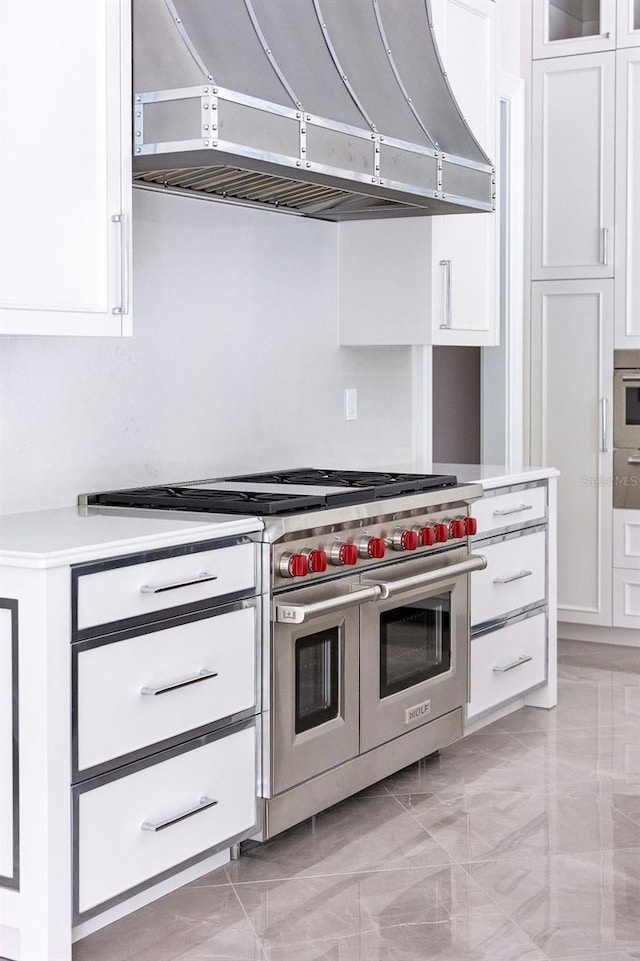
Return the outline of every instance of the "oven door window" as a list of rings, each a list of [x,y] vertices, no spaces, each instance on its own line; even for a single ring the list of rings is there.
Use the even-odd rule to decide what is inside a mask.
[[[448,671],[451,666],[451,593],[445,593],[386,611],[380,614],[380,697],[384,698]]]
[[[333,627],[316,633],[298,638],[295,643],[295,733],[298,734],[309,730],[337,717],[339,713],[339,671],[340,627]]]
[[[625,389],[625,422],[626,426],[640,426],[640,386],[635,386],[631,387],[627,386]]]

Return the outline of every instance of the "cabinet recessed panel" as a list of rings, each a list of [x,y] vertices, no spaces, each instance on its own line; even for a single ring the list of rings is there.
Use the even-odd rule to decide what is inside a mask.
[[[640,347],[640,49],[628,49],[617,53],[616,155],[616,346],[622,349]]]
[[[541,451],[543,461],[561,472],[558,482],[558,602],[562,621],[610,624],[612,466],[611,443],[612,346],[611,341],[612,282],[569,282],[534,284],[534,353],[540,360],[539,398],[534,398],[543,412]]]

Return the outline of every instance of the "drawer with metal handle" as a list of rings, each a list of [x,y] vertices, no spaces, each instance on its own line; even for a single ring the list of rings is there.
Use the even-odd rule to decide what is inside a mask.
[[[72,646],[73,684],[74,780],[98,773],[167,741],[184,737],[187,732],[254,713],[256,702],[256,639],[259,628],[259,609],[257,599],[253,598],[211,610],[165,621],[103,639],[84,641]]]
[[[255,727],[252,721],[237,726],[223,736],[212,734],[120,769],[115,773],[90,780],[75,788],[73,794],[75,832],[74,850],[76,885],[74,912],[76,922],[87,919],[200,858],[205,857],[256,831],[255,756]]]
[[[471,687],[467,716],[472,718],[545,682],[546,678],[546,613],[542,611],[492,625],[486,630],[472,636],[470,669]]]
[[[256,591],[256,547],[247,537],[232,541],[211,542],[80,566],[72,570],[73,612],[72,632],[75,640],[94,636],[147,620],[156,620],[191,607],[204,606],[211,599],[246,596]]]
[[[485,497],[472,505],[471,514],[477,521],[477,537],[486,536],[495,531],[525,524],[529,525],[544,522],[546,518],[546,488],[542,485],[536,486],[524,486],[495,494],[488,491]]]
[[[476,625],[544,602],[546,598],[546,533],[544,529],[537,529],[533,532],[506,535],[494,542],[483,543],[481,549],[488,562],[486,568],[473,574],[471,580],[471,624]]]

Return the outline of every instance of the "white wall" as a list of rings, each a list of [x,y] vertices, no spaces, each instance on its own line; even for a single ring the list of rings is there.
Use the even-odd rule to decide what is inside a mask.
[[[408,461],[411,455],[411,357],[409,348],[337,348],[338,228],[333,224],[150,192],[134,191],[134,336],[131,340],[10,337],[0,341],[0,513],[72,505],[81,491],[220,475],[231,472],[293,466],[363,466]],[[358,421],[344,421],[344,387],[358,388]]]

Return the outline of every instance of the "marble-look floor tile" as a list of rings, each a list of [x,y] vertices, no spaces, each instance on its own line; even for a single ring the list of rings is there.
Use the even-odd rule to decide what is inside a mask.
[[[442,847],[457,861],[478,860],[515,859],[532,856],[596,851],[620,847],[637,847],[640,859],[640,826],[613,807],[611,800],[601,800],[589,784],[581,794],[577,789],[568,797],[563,792],[545,793],[506,791],[486,791],[450,799],[417,795],[398,798]]]
[[[596,956],[640,950],[640,881],[629,872],[629,865],[638,861],[638,850],[629,851],[612,850],[595,854],[563,855],[514,861],[479,862],[465,866],[474,879],[505,913],[517,923],[550,959],[577,958],[596,952]]]
[[[560,674],[564,676],[574,667],[587,670],[599,670],[607,672],[617,672],[633,673],[640,681],[640,649],[617,645],[603,645],[564,639],[559,639],[558,648],[558,661]]]
[[[248,883],[238,886],[239,896],[262,941],[266,959],[273,961],[321,961],[335,958],[341,961],[425,961],[430,958],[445,961],[508,961],[542,961],[544,954],[456,865],[436,868],[407,870],[326,878],[306,878],[293,881]]]
[[[594,728],[549,732],[521,733],[518,739],[533,753],[549,759],[554,758],[581,770],[585,778],[640,779],[640,724],[629,726],[619,726],[604,725]]]
[[[218,886],[199,889],[184,887],[166,896],[77,942],[73,949],[73,961],[173,961],[187,952],[208,944],[208,953],[202,956],[222,961],[253,961],[260,956],[260,947],[255,932],[244,911],[232,886],[228,884],[224,887]]]
[[[359,797],[343,802],[266,843],[249,847],[239,861],[232,862],[224,869],[233,883],[250,881],[379,870],[383,871],[400,867],[418,867],[448,863],[451,859],[395,798],[388,795],[379,797]]]

